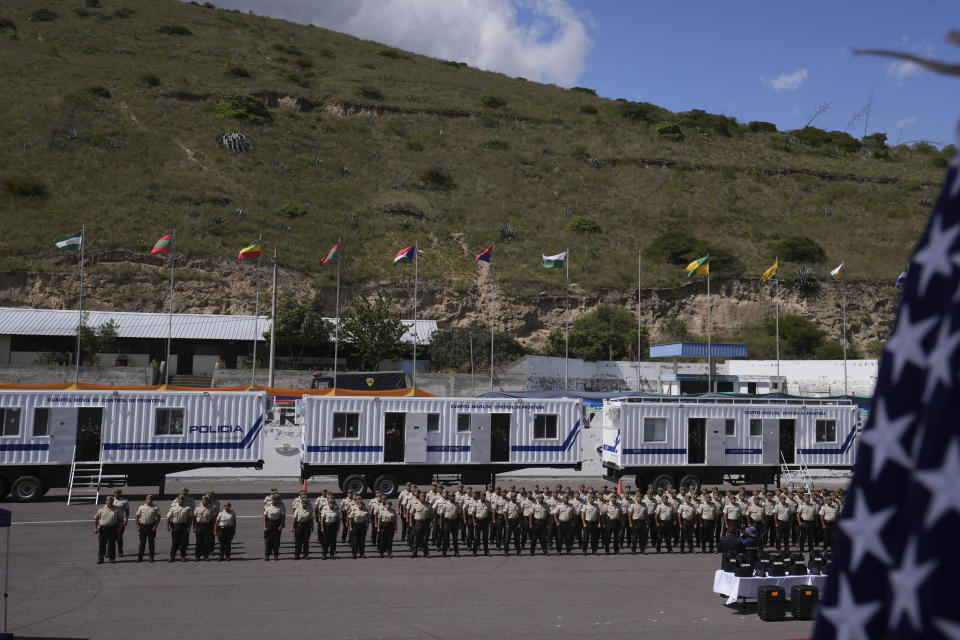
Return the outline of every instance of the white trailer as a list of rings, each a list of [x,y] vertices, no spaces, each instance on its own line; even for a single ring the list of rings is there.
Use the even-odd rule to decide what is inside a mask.
[[[624,475],[636,474],[636,486],[674,487],[723,482],[757,484],[778,482],[781,471],[788,468],[851,469],[855,460],[860,409],[848,400],[793,399],[705,398],[661,397],[630,401],[608,400],[605,405],[606,423],[603,436],[602,463],[608,478],[616,480]]]
[[[10,490],[17,501],[35,501],[51,487],[66,487],[77,463],[96,463],[104,475],[124,477],[129,484],[157,484],[162,494],[165,474],[201,467],[227,467],[262,466],[262,433],[266,396],[264,392],[81,390],[0,390],[0,490],[4,495]]]
[[[369,487],[392,496],[403,482],[428,483],[434,475],[458,475],[465,483],[490,483],[497,474],[525,468],[581,468],[581,431],[583,415],[580,401],[567,399],[542,399],[304,396],[297,411],[303,415],[302,478],[316,475],[337,475],[342,490],[362,492]]]

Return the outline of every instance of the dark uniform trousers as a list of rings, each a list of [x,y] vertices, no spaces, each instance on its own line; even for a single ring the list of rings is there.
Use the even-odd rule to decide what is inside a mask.
[[[630,528],[631,532],[630,538],[632,550],[635,554],[639,545],[641,553],[645,552],[647,537],[647,525],[646,521],[641,521],[639,522],[633,522]]]
[[[586,521],[586,526],[584,532],[583,553],[586,554],[588,543],[593,554],[596,554],[599,544],[599,523],[596,521]]]
[[[777,534],[775,522],[777,516],[773,515],[765,516],[764,531],[766,536],[761,538],[767,542],[766,546],[774,546],[777,541]]]
[[[294,522],[294,529],[295,558],[302,556],[309,559],[310,547],[310,540],[313,522],[310,520],[299,522]]]
[[[155,549],[156,524],[152,524],[148,525],[141,525],[140,530],[138,533],[139,539],[138,558],[142,559],[148,546],[149,549],[149,555],[151,559],[155,556]]]
[[[529,518],[526,516],[522,516],[520,520],[521,550],[525,549],[527,543],[530,539],[531,535],[529,523]]]
[[[353,557],[355,558],[359,555],[365,557],[365,547],[367,527],[367,522],[362,523],[354,523],[352,532],[351,533],[351,549]]]
[[[207,558],[213,549],[213,522],[202,523],[197,521],[195,524],[195,559],[198,560],[202,557]]]
[[[506,555],[508,555],[510,551],[510,543],[512,538],[517,555],[521,553],[521,541],[520,516],[513,519],[505,519],[506,534],[505,535],[504,550]]]
[[[476,525],[474,529],[473,549],[472,550],[475,556],[482,542],[484,554],[489,555],[489,540],[488,536],[489,530],[489,519],[475,519]]]
[[[377,537],[378,541],[378,549],[381,556],[385,554],[392,554],[393,539],[395,532],[395,522],[382,522],[380,526],[380,530]]]
[[[118,525],[116,532],[116,543],[117,553],[121,556],[123,556],[124,550],[123,539],[123,535],[125,531],[125,525],[122,523]]]
[[[270,520],[268,519],[266,523],[266,529],[264,532],[264,543],[265,541],[264,551],[265,559],[272,555],[278,560],[281,535],[281,520]]]
[[[430,530],[430,520],[418,520],[414,519],[413,534],[414,541],[413,552],[413,556],[416,557],[418,551],[422,551],[425,557],[429,557],[428,539]]]
[[[171,523],[171,544],[170,559],[174,560],[178,553],[182,559],[186,558],[189,535],[189,529],[187,523]]]
[[[752,519],[749,521],[751,526],[753,526],[757,529],[758,533],[756,540],[758,544],[762,546],[765,539],[766,534],[765,523],[765,519],[761,518],[760,520],[756,520]]]
[[[672,552],[674,537],[675,525],[673,521],[659,521],[658,533],[659,535],[656,545],[657,552],[660,553],[662,543],[666,544],[668,553]]]
[[[661,533],[654,516],[648,515],[647,525],[649,533],[649,537],[648,538],[651,546],[656,546],[660,544],[661,538]]]
[[[788,521],[778,521],[777,526],[777,532],[776,547],[778,551],[782,549],[785,550],[789,550],[790,546],[790,531],[791,523]]]
[[[823,547],[825,551],[829,550],[832,546],[835,527],[835,522],[829,521],[825,521],[823,527]]]
[[[334,557],[336,552],[338,526],[340,525],[336,522],[332,524],[324,524],[324,528],[322,534],[322,551],[323,557]]]
[[[684,553],[685,546],[690,553],[693,553],[694,549],[693,545],[694,543],[693,536],[694,524],[694,520],[686,520],[680,519],[680,552]]]
[[[459,557],[459,518],[444,518],[442,523],[443,529],[442,550],[442,554],[446,556],[452,540],[454,552]]]
[[[700,525],[701,537],[701,552],[706,554],[708,545],[710,553],[713,553],[715,549],[714,542],[714,532],[715,524],[714,520],[702,520]]]
[[[98,530],[98,561],[102,561],[106,555],[110,560],[114,560],[116,556],[116,543],[119,524],[112,526],[100,526]]]
[[[807,543],[807,550],[809,551],[813,550],[814,544],[814,523],[812,522],[802,521],[799,526],[800,527],[799,540],[799,550],[804,552],[804,544]]]
[[[608,519],[606,523],[604,544],[605,552],[609,554],[610,550],[610,543],[612,542],[614,549],[614,553],[618,555],[620,547],[621,520],[610,520]]]
[[[542,551],[545,555],[549,555],[549,551],[547,537],[547,523],[546,518],[542,519],[533,518],[532,537],[530,550],[530,554],[534,556],[538,541],[541,545]]]
[[[221,560],[225,558],[229,560],[231,558],[232,548],[232,543],[236,530],[236,526],[221,526],[217,528],[217,536],[219,543],[219,557]]]
[[[346,542],[349,531],[349,527],[347,521],[347,517],[345,513],[341,511],[342,528],[341,533],[341,542]]]
[[[377,542],[378,536],[378,531],[372,519],[369,526],[370,532],[370,541],[372,548],[378,548]]]
[[[572,521],[560,521],[558,528],[558,539],[556,548],[558,553],[562,553],[562,547],[565,545],[568,556],[572,551],[573,536]]]

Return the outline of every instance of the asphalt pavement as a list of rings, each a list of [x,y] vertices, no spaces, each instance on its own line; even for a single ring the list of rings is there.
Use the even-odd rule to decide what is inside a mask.
[[[95,565],[97,541],[92,524],[95,508],[89,504],[66,506],[63,491],[54,490],[39,503],[2,505],[11,510],[8,630],[18,638],[115,638],[143,640],[201,637],[205,640],[320,637],[346,638],[484,638],[649,637],[669,639],[807,638],[813,633],[811,621],[764,622],[757,617],[755,604],[743,612],[724,604],[725,598],[712,592],[714,571],[720,566],[718,554],[581,555],[504,557],[500,551],[485,556],[411,558],[406,546],[397,542],[393,559],[382,559],[372,552],[364,559],[351,560],[344,544],[339,559],[322,561],[316,545],[309,560],[294,561],[292,534],[284,530],[280,561],[264,562],[261,513],[264,494],[277,485],[288,504],[299,488],[296,484],[189,480],[192,495],[213,489],[222,503],[229,499],[240,517],[233,562],[168,562],[170,535],[160,528],[156,563],[136,563],[136,535],[132,523],[125,536],[126,554],[114,564]],[[152,488],[124,488],[133,512]],[[334,485],[310,484],[311,496]],[[164,513],[172,497],[157,500]]]

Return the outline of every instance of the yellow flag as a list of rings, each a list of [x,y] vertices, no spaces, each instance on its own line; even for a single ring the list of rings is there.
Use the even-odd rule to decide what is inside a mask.
[[[774,264],[764,272],[761,278],[761,284],[764,284],[771,279],[776,279],[778,272],[778,257]]]

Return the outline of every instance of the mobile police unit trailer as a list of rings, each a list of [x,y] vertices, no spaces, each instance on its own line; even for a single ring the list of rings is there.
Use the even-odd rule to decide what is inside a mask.
[[[262,465],[262,431],[266,397],[264,392],[60,390],[0,390],[0,490],[5,496],[10,490],[17,501],[35,501],[50,488],[67,486],[74,462],[102,462],[104,474],[124,476],[129,484],[159,486],[162,494],[165,474],[203,467],[241,467]]]
[[[435,474],[458,475],[464,483],[481,484],[492,482],[497,474],[527,468],[581,468],[581,402],[567,399],[535,399],[384,397],[332,397],[304,396],[298,411],[303,414],[302,477],[306,479],[314,475],[337,475],[341,490],[361,493],[370,488],[387,495],[395,495],[402,482],[429,483]]]
[[[636,474],[636,487],[646,488],[651,483],[655,488],[699,486],[704,483],[767,484],[779,481],[781,465],[836,469],[853,468],[860,410],[847,400],[791,399],[703,398],[662,397],[632,401],[606,401],[605,408],[607,420],[603,436],[602,461],[607,477],[614,480],[628,474]]]

